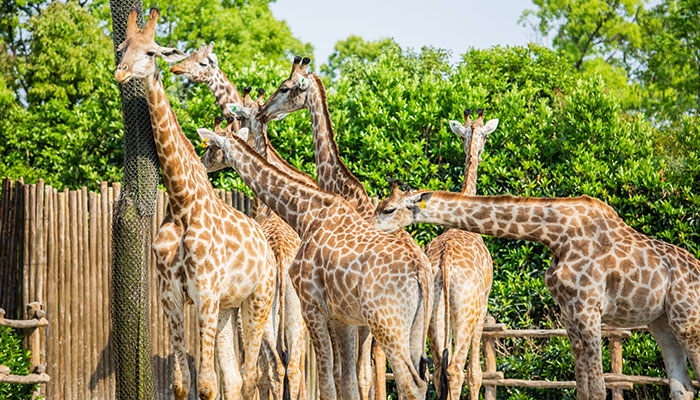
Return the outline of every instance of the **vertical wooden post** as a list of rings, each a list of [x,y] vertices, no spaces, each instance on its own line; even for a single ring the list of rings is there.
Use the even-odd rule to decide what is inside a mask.
[[[488,336],[484,336],[483,341],[484,342],[483,349],[483,355],[485,368],[488,375],[493,376],[496,371],[495,342],[495,339]],[[484,385],[484,400],[496,400],[497,389],[497,385]],[[489,325],[495,324],[495,319],[490,315],[486,317],[485,323]]]
[[[375,387],[374,392],[375,396],[375,400],[386,400],[386,355],[376,341],[373,340],[372,345],[372,356],[374,360],[375,372]]]
[[[621,337],[615,336],[610,338],[611,369],[611,373],[616,374],[622,374],[622,366],[623,362],[622,355],[622,341]],[[623,389],[617,387],[612,389],[612,400],[623,400]]]

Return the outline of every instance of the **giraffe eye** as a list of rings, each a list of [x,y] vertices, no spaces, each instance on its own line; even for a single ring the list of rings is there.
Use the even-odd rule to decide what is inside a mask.
[[[207,64],[205,63],[199,63],[199,65],[203,67],[207,67]]]
[[[150,51],[146,52],[146,53],[148,57],[153,57],[155,54],[155,52],[153,51]]]
[[[287,87],[282,87],[279,89],[281,93],[285,93],[289,91],[291,89]]]
[[[383,214],[388,214],[386,215],[394,213],[396,210],[396,208],[389,208],[382,211]]]

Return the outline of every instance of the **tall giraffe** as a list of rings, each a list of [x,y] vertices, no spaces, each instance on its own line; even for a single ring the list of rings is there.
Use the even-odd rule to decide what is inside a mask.
[[[203,44],[198,50],[192,52],[186,59],[171,67],[171,72],[183,75],[192,82],[205,83],[215,95],[217,103],[227,117],[237,117],[230,125],[232,131],[237,132],[241,126],[247,126],[253,135],[247,142],[270,161],[282,168],[289,168],[301,174],[300,178],[314,184],[313,179],[293,168],[280,156],[270,143],[263,129],[263,123],[240,113],[245,110],[249,112],[257,108],[264,102],[263,91],[258,90],[258,98],[254,101],[250,95],[252,87],[244,87],[242,97],[235,86],[228,79],[219,67],[218,58],[214,52],[214,41],[207,46]],[[287,342],[286,348],[289,352],[289,362],[286,369],[291,398],[304,397],[305,387],[303,363],[305,358],[305,340],[306,330],[302,321],[298,298],[293,290],[285,290],[289,287],[285,278],[280,281],[281,301],[284,318],[280,326],[283,327]],[[261,227],[276,256],[279,276],[286,277],[286,271],[299,246],[299,239],[294,231],[281,219],[256,200],[254,217]],[[202,161],[207,168],[208,173],[227,167],[223,164],[221,151],[214,146],[208,148],[202,157]],[[273,389],[273,394],[280,395],[278,387]],[[277,353],[272,351],[267,351],[269,357]]]
[[[468,381],[471,399],[478,400],[481,384],[480,343],[492,280],[492,260],[481,235],[457,229],[449,229],[431,241],[425,249],[427,255],[436,271],[433,310],[428,335],[432,354],[436,366],[443,366],[443,349],[452,350],[451,335],[454,336],[454,349],[447,363],[447,371],[436,368],[433,379],[440,398],[460,399],[464,376],[464,367],[469,354]],[[488,135],[494,131],[498,123],[497,118],[483,125],[483,110],[479,110],[478,120],[471,121],[470,110],[465,110],[465,126],[456,121],[450,121],[450,128],[461,137],[463,149],[466,155],[464,177],[461,194],[476,195],[477,170]],[[447,387],[443,387],[442,378],[447,381]],[[446,377],[441,377],[444,372],[448,372]]]
[[[308,58],[295,57],[289,78],[284,81],[258,112],[258,118],[269,120],[278,119],[287,114],[306,108],[310,115],[314,140],[315,158],[319,186],[323,189],[338,194],[352,205],[364,219],[368,219],[372,216],[374,207],[363,185],[349,170],[340,156],[328,108],[325,88],[319,77],[305,68],[312,61]],[[360,359],[357,373],[360,380],[360,394],[363,399],[368,399],[371,383],[370,370],[371,340],[366,329],[360,328]],[[343,371],[349,371],[354,357],[342,357],[348,363],[341,369],[336,369],[336,375],[350,376]],[[398,234],[417,247],[410,234],[401,230]],[[381,358],[381,350],[378,349],[380,363],[384,362]],[[355,350],[347,349],[348,354],[354,354]],[[347,340],[344,347],[350,344]]]
[[[214,368],[214,348],[217,352],[225,398],[237,400],[242,387],[243,398],[252,398],[255,388],[255,367],[265,324],[270,313],[275,281],[274,256],[257,223],[218,199],[191,144],[183,134],[167,98],[155,60],[158,56],[171,63],[185,57],[180,50],[158,46],[153,39],[159,12],[152,8],[148,22],[142,30],[136,24],[138,10],[133,10],[128,17],[126,39],[117,49],[123,56],[114,74],[116,80],[123,84],[135,78],[144,80],[153,133],[165,185],[169,194],[169,201],[165,216],[152,246],[155,253],[160,296],[172,339],[175,356],[173,376],[173,391],[176,399],[186,399],[190,388],[190,379],[186,356],[183,307],[186,302],[192,302],[197,310],[200,334],[199,398],[212,400],[217,392],[217,379]],[[232,346],[234,307],[240,307],[244,326],[246,358],[242,380]]]
[[[282,287],[284,310],[284,333],[286,337],[289,354],[287,372],[289,394],[292,399],[305,398],[306,389],[304,378],[305,345],[306,329],[303,323],[299,299],[291,284],[287,271],[299,248],[300,240],[295,231],[282,219],[263,204],[258,206],[255,218],[261,224],[263,231],[275,254],[279,273],[287,279]],[[250,91],[246,87],[244,101],[248,106],[237,103],[227,103],[231,116],[239,119],[243,127],[248,128],[242,138],[248,145],[252,144],[255,151],[281,170],[311,186],[318,186],[312,178],[288,164],[276,151],[270,142],[266,132],[267,123],[254,118],[255,110],[262,102],[264,91],[258,91],[259,95],[255,102],[245,100]],[[215,144],[208,146],[201,159],[208,173],[228,166],[224,161],[222,149]]]
[[[400,398],[416,399],[425,397],[427,386],[423,359],[425,338],[431,304],[432,273],[428,259],[418,248],[395,236],[378,231],[359,215],[353,206],[337,195],[303,183],[282,172],[273,166],[237,137],[228,139],[209,131],[199,129],[200,136],[223,149],[227,163],[233,166],[246,183],[266,204],[295,230],[301,239],[301,247],[289,270],[290,277],[301,301],[303,315],[313,341],[318,369],[321,399],[335,399],[331,334],[346,338],[350,333],[350,327],[367,325],[386,353],[395,374]],[[345,398],[358,399],[357,383],[349,379],[341,381],[341,392]]]
[[[587,196],[568,198],[535,198],[504,196],[471,196],[435,191],[403,192],[397,188],[379,204],[375,213],[375,225],[389,232],[415,222],[432,223],[487,235],[538,242],[547,246],[554,256],[544,277],[545,283],[561,309],[562,319],[567,329],[574,355],[578,399],[605,399],[601,349],[601,322],[617,328],[647,325],[661,348],[669,380],[672,400],[692,399],[694,394],[686,364],[686,354],[696,374],[700,376],[700,262],[684,249],[644,235],[629,227],[609,205]]]

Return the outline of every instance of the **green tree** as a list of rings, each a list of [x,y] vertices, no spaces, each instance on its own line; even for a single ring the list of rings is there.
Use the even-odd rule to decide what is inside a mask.
[[[645,100],[646,108],[670,120],[678,121],[685,112],[697,116],[700,109],[700,2],[693,0],[666,0],[645,14],[641,24],[643,31],[643,44],[637,51],[636,56],[641,63],[637,75],[649,93]]]
[[[398,45],[392,38],[387,38],[371,41],[365,41],[362,37],[355,35],[350,35],[347,39],[338,41],[334,47],[334,51],[329,57],[328,63],[321,66],[320,71],[330,78],[336,78],[341,72],[341,68],[352,58],[356,58],[367,62],[376,60],[383,52],[401,50]]]
[[[536,27],[540,34],[546,37],[554,32],[553,43],[554,48],[561,50],[570,59],[577,70],[581,70],[585,59],[600,56],[610,63],[620,62],[619,56],[624,56],[624,48],[630,46],[637,47],[641,38],[640,27],[637,23],[637,17],[643,10],[644,0],[532,0],[538,10],[525,10],[521,17],[521,23],[527,23],[529,17],[537,18]]]

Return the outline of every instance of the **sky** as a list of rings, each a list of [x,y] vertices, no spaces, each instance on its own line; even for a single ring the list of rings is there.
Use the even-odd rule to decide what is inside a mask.
[[[275,18],[286,21],[294,36],[313,45],[316,65],[325,64],[336,42],[354,34],[368,40],[391,37],[404,48],[409,47],[417,50],[426,45],[447,49],[452,52],[452,61],[458,61],[460,55],[470,47],[482,49],[498,45],[522,45],[540,40],[531,28],[523,26],[517,22],[526,8],[534,9],[531,0],[490,0],[485,1],[463,0],[344,0],[277,0],[269,5]]]

